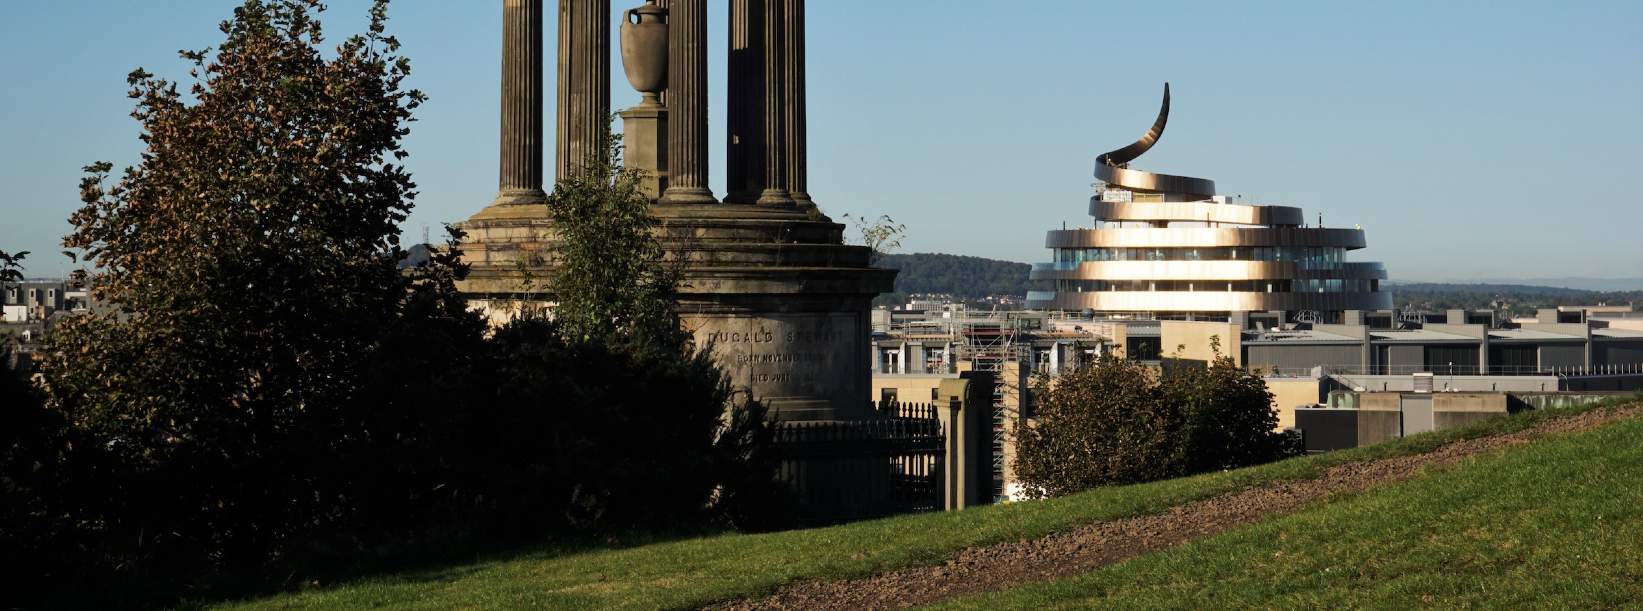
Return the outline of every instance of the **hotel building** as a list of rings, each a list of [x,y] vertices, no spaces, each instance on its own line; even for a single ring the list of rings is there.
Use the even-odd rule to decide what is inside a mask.
[[[1089,202],[1094,228],[1049,231],[1045,245],[1053,251],[1055,261],[1034,266],[1031,278],[1048,282],[1054,290],[1029,293],[1028,308],[1137,315],[1141,318],[1251,321],[1275,325],[1293,321],[1337,323],[1345,311],[1391,308],[1391,294],[1381,289],[1387,273],[1381,263],[1348,261],[1347,253],[1367,245],[1362,229],[1307,226],[1300,207],[1235,203],[1216,193],[1213,180],[1131,169],[1128,164],[1153,146],[1165,130],[1171,97],[1166,83],[1162,107],[1152,128],[1138,142],[1097,157],[1098,192]]]

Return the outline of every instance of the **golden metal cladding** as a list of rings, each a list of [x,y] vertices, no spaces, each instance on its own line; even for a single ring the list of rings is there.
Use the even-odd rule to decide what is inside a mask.
[[[1301,208],[1285,206],[1228,204],[1209,201],[1187,202],[1103,202],[1097,197],[1092,197],[1089,212],[1091,216],[1103,221],[1196,221],[1250,225],[1297,226],[1305,222]]]
[[[1365,248],[1366,244],[1363,230],[1353,229],[1283,227],[1261,228],[1172,228],[1125,228],[1054,230],[1048,232],[1046,242],[1048,248],[1143,247],[1156,248],[1314,246],[1353,249]]]
[[[1098,156],[1095,168],[1095,177],[1109,184],[1137,190],[1176,193],[1205,198],[1215,195],[1215,187],[1213,181],[1197,178],[1154,173],[1128,169],[1126,165],[1152,148],[1161,137],[1167,124],[1170,105],[1170,86],[1166,82],[1161,108],[1155,122],[1143,136],[1135,142],[1122,148]]]
[[[1384,292],[1341,293],[1292,293],[1149,291],[1093,291],[1089,292],[1059,292],[1050,300],[1029,300],[1027,305],[1031,308],[1071,311],[1080,310],[1113,311],[1164,311],[1195,312],[1284,310],[1288,311],[1311,310],[1327,311],[1391,309],[1392,294]]]
[[[1374,262],[1340,262],[1321,267],[1286,261],[1084,261],[1072,269],[1034,268],[1029,277],[1034,280],[1100,280],[1119,281],[1142,280],[1231,281],[1273,279],[1386,279],[1386,273],[1382,264]]]
[[[1135,142],[1122,148],[1100,155],[1097,160],[1099,165],[1121,167],[1143,154],[1152,148],[1160,138],[1166,127],[1170,105],[1170,93],[1169,84],[1165,82],[1162,105],[1155,122],[1143,136]]]
[[[1111,166],[1098,162],[1095,166],[1094,174],[1099,179],[1111,185],[1142,191],[1172,193],[1180,194],[1194,198],[1206,199],[1216,194],[1214,181],[1206,179],[1157,173]]]

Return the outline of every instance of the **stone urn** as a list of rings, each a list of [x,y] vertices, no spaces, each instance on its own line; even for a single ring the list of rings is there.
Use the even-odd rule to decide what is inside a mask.
[[[620,29],[620,48],[625,72],[630,84],[644,96],[642,105],[659,105],[659,94],[667,88],[668,65],[668,10],[658,6],[651,0],[645,5],[626,11]]]

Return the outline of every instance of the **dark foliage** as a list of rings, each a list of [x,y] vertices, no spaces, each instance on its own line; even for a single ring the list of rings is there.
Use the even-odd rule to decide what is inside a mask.
[[[457,554],[551,539],[600,537],[635,529],[672,531],[732,525],[757,529],[782,496],[770,477],[769,425],[756,401],[736,400],[711,359],[689,347],[660,280],[634,290],[571,301],[600,311],[573,316],[574,330],[540,319],[518,320],[491,335],[455,289],[464,272],[455,234],[418,266],[401,270],[397,228],[416,196],[398,144],[422,95],[400,88],[409,66],[385,31],[386,1],[374,5],[369,33],[343,42],[334,58],[320,53],[319,3],[312,0],[247,0],[222,27],[228,41],[213,54],[189,52],[199,82],[187,100],[169,83],[139,71],[130,78],[147,147],[140,162],[108,187],[109,163],[90,167],[67,246],[82,250],[96,267],[91,283],[116,312],[76,317],[60,326],[44,347],[42,392],[7,370],[0,380],[0,556],[28,560],[7,574],[27,586],[8,592],[14,605],[127,607],[290,586],[426,557],[432,549]],[[579,234],[592,241],[645,234],[646,225],[606,223]],[[639,249],[616,268],[656,278],[654,251]],[[591,207],[624,205],[597,188],[565,188]]]
[[[1020,427],[1016,468],[1021,480],[1041,496],[1059,496],[1099,486],[1136,483],[1263,463],[1293,454],[1294,448],[1288,437],[1275,431],[1276,415],[1264,383],[1223,356],[1206,366],[1182,365],[1161,371],[1127,360],[1110,357],[1052,380],[1041,379],[1035,392],[1037,419]]]

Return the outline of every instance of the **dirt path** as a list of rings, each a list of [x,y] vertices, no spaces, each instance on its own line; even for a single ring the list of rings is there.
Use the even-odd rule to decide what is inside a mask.
[[[1375,486],[1410,479],[1427,466],[1452,464],[1464,458],[1521,444],[1546,434],[1586,430],[1608,422],[1643,414],[1643,406],[1607,408],[1553,420],[1519,432],[1454,442],[1422,454],[1334,466],[1315,479],[1277,482],[1179,506],[1165,513],[1100,522],[1040,538],[962,549],[942,565],[909,568],[855,580],[799,583],[783,587],[767,598],[724,603],[715,609],[889,609],[934,603],[964,595],[1003,590],[1024,584],[1080,574],[1136,556],[1254,523],[1277,514],[1288,513],[1334,494],[1356,492]]]

